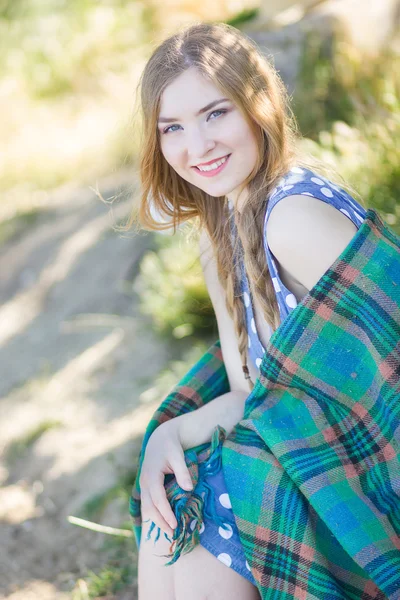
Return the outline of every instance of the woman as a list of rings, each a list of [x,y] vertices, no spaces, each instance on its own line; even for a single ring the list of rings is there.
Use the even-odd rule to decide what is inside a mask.
[[[343,189],[306,167],[311,163],[300,157],[297,147],[298,137],[283,85],[275,71],[250,40],[228,25],[196,24],[165,40],[153,53],[144,70],[141,81],[144,134],[141,165],[141,175],[143,192],[139,217],[143,228],[156,230],[171,226],[155,220],[153,208],[176,225],[195,218],[200,228],[200,253],[207,286],[215,311],[230,391],[201,408],[163,423],[150,437],[143,460],[140,481],[144,540],[154,524],[165,533],[156,543],[141,543],[139,551],[139,599],[255,599],[260,597],[252,572],[243,552],[222,471],[210,476],[208,482],[215,494],[215,512],[221,517],[218,523],[206,516],[200,526],[200,542],[192,552],[183,555],[171,566],[165,566],[177,521],[165,494],[164,474],[174,474],[181,489],[191,490],[193,486],[183,451],[209,441],[216,425],[222,426],[228,434],[243,417],[245,401],[257,378],[264,350],[272,333],[321,277],[352,239],[365,218],[366,210]]]

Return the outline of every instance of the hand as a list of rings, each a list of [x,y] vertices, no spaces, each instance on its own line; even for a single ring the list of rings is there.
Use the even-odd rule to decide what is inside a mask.
[[[152,433],[147,444],[140,474],[141,501],[142,521],[150,519],[168,535],[173,537],[173,531],[177,526],[177,521],[168,501],[164,485],[164,475],[173,473],[180,487],[189,492],[193,487],[190,474],[185,462],[184,455],[179,433],[179,425],[176,418],[162,424]]]

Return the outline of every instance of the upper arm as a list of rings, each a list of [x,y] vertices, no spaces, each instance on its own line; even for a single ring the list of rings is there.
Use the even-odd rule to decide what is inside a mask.
[[[207,288],[214,310],[217,322],[220,341],[223,358],[229,381],[231,391],[238,390],[248,392],[248,385],[243,375],[241,358],[238,348],[238,343],[233,322],[226,307],[225,298],[225,291],[219,281],[216,262],[213,252],[210,240],[205,230],[202,230],[199,243],[200,253],[200,260],[203,270]]]
[[[309,291],[336,260],[349,243],[357,231],[357,228],[350,219],[330,204],[310,196],[294,195],[286,197],[279,201],[270,213],[266,228],[266,235],[269,247],[279,263],[287,270],[289,274],[300,282]]]

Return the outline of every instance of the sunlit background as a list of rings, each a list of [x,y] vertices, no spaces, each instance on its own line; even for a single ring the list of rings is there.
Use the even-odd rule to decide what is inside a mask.
[[[0,365],[0,599],[29,600],[114,598],[120,600],[136,599],[136,554],[128,516],[128,500],[136,469],[141,438],[154,409],[170,389],[217,337],[217,329],[198,261],[196,239],[185,227],[175,235],[123,234],[117,229],[140,196],[137,173],[138,119],[135,89],[148,55],[161,39],[193,21],[225,21],[246,32],[273,62],[287,85],[306,149],[341,174],[368,207],[373,207],[400,234],[399,0],[203,0],[199,2],[188,0],[0,0]]]

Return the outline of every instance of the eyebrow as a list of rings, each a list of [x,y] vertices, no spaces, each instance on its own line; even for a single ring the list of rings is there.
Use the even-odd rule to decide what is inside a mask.
[[[222,102],[230,100],[227,98],[221,98],[210,103],[204,107],[199,110],[196,114],[196,116],[198,116],[203,113],[212,108],[216,105]],[[177,121],[179,121],[179,118],[166,118],[160,117],[158,120],[159,123],[167,123]]]

